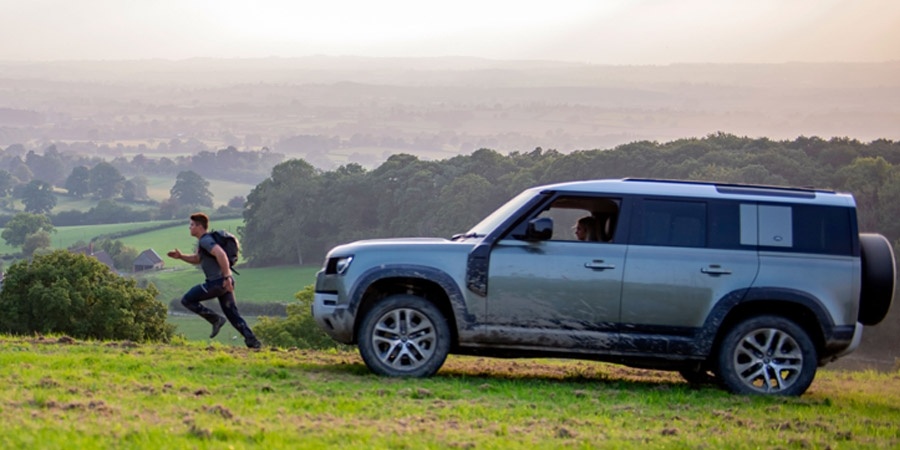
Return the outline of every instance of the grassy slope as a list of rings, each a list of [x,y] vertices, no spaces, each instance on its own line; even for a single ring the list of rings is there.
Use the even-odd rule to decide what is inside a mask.
[[[451,356],[437,376],[427,379],[390,379],[371,375],[355,353],[262,350],[258,352],[216,344],[179,342],[169,345],[62,341],[57,337],[0,338],[0,420],[3,424],[0,445],[4,448],[267,448],[623,448],[896,448],[900,443],[900,375],[822,371],[808,393],[800,398],[735,397],[713,387],[691,388],[671,373],[634,370],[599,363],[550,360],[495,360]]]

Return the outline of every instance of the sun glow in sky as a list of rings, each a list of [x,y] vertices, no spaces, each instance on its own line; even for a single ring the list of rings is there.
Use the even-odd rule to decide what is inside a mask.
[[[891,61],[900,59],[900,0],[557,0],[553,1],[467,0],[432,2],[417,0],[334,0],[315,2],[288,0],[77,0],[0,0],[0,61],[8,61],[220,58],[293,57],[313,55],[340,55],[408,57],[469,56],[508,60],[521,59],[561,60],[605,64],[664,64],[684,62],[742,63]]]

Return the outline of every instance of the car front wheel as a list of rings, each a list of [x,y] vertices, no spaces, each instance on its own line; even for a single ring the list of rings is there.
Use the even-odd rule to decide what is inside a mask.
[[[423,298],[412,295],[393,295],[382,300],[366,313],[359,330],[358,348],[362,357],[369,369],[378,374],[397,377],[428,377],[437,372],[444,362],[450,347],[450,334],[446,320],[439,310],[430,302]]]
[[[814,345],[807,332],[795,323],[785,318],[776,316],[759,316],[740,322],[726,333],[719,348],[718,359],[718,377],[725,387],[735,393],[798,396],[804,393],[813,381],[817,367],[817,354]]]

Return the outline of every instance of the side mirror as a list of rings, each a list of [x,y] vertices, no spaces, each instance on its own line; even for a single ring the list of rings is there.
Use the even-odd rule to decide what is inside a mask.
[[[528,224],[526,232],[525,240],[530,241],[538,241],[549,240],[553,234],[553,222],[551,218],[547,217],[532,219]]]

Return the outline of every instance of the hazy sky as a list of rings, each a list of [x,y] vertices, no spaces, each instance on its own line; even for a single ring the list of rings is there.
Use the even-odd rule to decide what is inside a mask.
[[[457,0],[453,1],[397,0],[0,0],[0,61],[93,60],[212,57],[217,58],[291,57],[314,55],[403,56],[471,56],[498,59],[540,59],[612,64],[663,64],[683,62],[751,62],[774,63],[790,61],[829,62],[837,61],[868,62],[900,60],[900,0]]]

